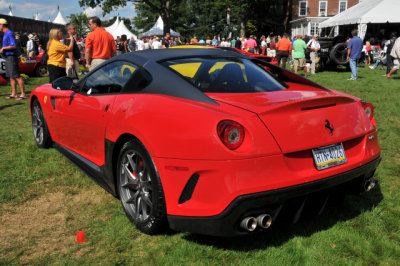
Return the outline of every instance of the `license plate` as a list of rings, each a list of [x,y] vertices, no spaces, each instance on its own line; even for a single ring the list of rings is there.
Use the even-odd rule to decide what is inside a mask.
[[[315,164],[318,170],[322,170],[325,169],[346,163],[348,161],[347,160],[342,143],[337,143],[339,144],[335,144],[319,148],[313,149],[312,151],[314,159]]]

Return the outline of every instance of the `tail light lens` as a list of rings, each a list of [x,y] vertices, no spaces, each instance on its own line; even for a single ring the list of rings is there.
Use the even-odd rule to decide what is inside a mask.
[[[218,123],[217,132],[219,137],[225,146],[227,146],[229,149],[234,150],[240,147],[243,142],[245,135],[245,131],[243,126],[238,123],[234,121],[228,120],[224,120]]]
[[[373,105],[370,103],[364,102],[366,101],[361,101],[362,106],[364,109],[368,117],[371,119],[373,118],[373,114],[374,110]]]

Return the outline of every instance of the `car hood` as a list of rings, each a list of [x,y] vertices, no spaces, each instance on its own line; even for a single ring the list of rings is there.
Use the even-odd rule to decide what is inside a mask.
[[[362,136],[373,127],[372,126],[360,103],[353,98],[328,90],[324,90],[301,85],[296,85],[296,89],[288,89],[281,91],[261,93],[255,93],[217,94],[209,93],[207,95],[216,101],[228,104],[256,113],[274,137],[283,152],[288,153],[319,147],[341,142]]]

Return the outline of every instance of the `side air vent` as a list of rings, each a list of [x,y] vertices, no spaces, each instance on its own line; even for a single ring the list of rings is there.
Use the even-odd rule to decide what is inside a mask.
[[[187,183],[184,188],[179,199],[179,204],[185,203],[191,199],[192,195],[197,184],[199,178],[199,174],[196,173],[192,175]]]

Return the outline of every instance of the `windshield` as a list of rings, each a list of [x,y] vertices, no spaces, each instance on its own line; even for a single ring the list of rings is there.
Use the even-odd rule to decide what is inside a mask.
[[[219,92],[238,93],[265,92],[276,91],[285,89],[285,87],[277,81],[274,77],[261,67],[254,63],[246,59],[232,58],[182,58],[165,61],[162,64],[176,72],[185,78],[195,86],[204,92]]]

